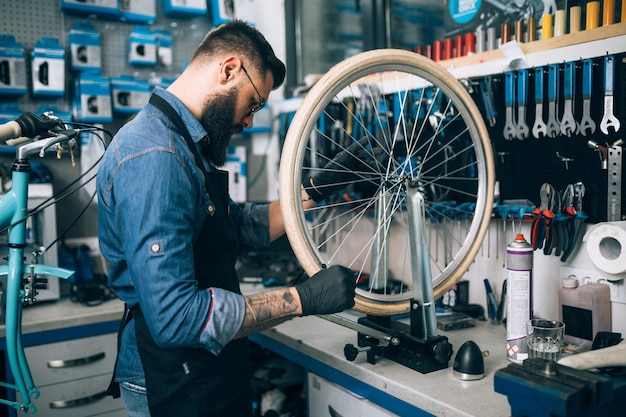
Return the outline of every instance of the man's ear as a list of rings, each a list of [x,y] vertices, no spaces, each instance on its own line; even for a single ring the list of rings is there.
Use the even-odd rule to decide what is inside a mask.
[[[240,70],[241,66],[241,61],[238,57],[234,56],[230,56],[223,60],[220,66],[220,76],[219,74],[220,83],[224,84],[230,81],[234,77],[236,72]]]

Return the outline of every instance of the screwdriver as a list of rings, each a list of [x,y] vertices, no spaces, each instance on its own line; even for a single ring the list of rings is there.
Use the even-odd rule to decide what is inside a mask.
[[[581,29],[581,7],[579,6],[572,6],[570,9],[570,26],[569,33],[575,33],[580,31]]]
[[[502,23],[501,26],[500,32],[501,38],[501,45],[503,45],[507,43],[511,40],[511,25],[508,23]]]
[[[554,36],[556,37],[561,36],[565,34],[565,10],[557,10],[555,11],[554,22]]]
[[[523,21],[516,21],[515,24],[515,39],[517,43],[523,43],[524,41],[524,30]]]
[[[528,19],[527,26],[527,40],[528,42],[532,42],[537,40],[537,23],[536,18],[532,17]]]
[[[599,27],[599,17],[600,3],[597,1],[587,2],[586,9],[586,25],[585,30],[593,29]]]
[[[604,0],[603,4],[602,25],[605,26],[613,24],[615,20],[615,7],[614,0]]]
[[[542,17],[542,34],[541,38],[544,39],[552,38],[553,36],[553,19],[552,14],[544,14]]]

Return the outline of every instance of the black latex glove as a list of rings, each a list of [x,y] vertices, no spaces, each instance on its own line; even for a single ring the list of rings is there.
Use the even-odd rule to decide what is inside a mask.
[[[354,302],[356,283],[356,279],[354,274],[350,269],[336,265],[320,271],[304,282],[295,286],[299,294],[302,307],[302,315],[329,314],[336,313],[352,307],[356,303]]]
[[[378,145],[376,140],[370,137],[364,137],[349,146],[348,148],[340,152],[312,177],[303,179],[303,185],[308,195],[316,202],[320,202],[330,195],[335,193],[349,183],[357,179],[362,178],[374,173],[383,172],[386,168],[388,157],[387,152]]]

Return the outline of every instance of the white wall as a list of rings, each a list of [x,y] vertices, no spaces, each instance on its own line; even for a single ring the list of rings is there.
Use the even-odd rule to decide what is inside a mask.
[[[492,220],[489,232],[486,236],[482,247],[477,256],[475,261],[464,278],[470,281],[470,302],[480,304],[486,308],[486,297],[483,279],[488,277],[498,300],[504,279],[506,279],[506,245],[514,240],[514,233],[510,222],[507,223],[506,238],[504,237],[503,222],[499,220]],[[558,302],[558,292],[562,275],[560,268],[564,266],[595,270],[583,242],[576,253],[570,257],[566,263],[561,262],[559,257],[553,255],[546,255],[540,250],[534,251],[533,279],[534,314],[544,318],[559,319]],[[626,304],[611,302],[613,331],[626,334],[626,323],[623,319],[626,315]],[[530,242],[530,223],[523,223],[520,230]],[[618,290],[626,291],[623,281]],[[520,223],[516,223],[515,227],[517,232]]]

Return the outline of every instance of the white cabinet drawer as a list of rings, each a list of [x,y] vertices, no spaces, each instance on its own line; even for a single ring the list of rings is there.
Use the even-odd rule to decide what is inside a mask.
[[[110,375],[102,375],[89,378],[41,387],[39,398],[33,399],[33,402],[37,408],[37,417],[83,417],[97,415],[99,416],[103,413],[107,413],[124,409],[122,398],[114,399],[110,396],[105,395],[106,390],[110,381]]]
[[[90,337],[29,347],[25,349],[27,359],[36,385],[40,388],[52,384],[103,374],[112,375],[117,351],[117,338],[115,333]]]
[[[309,371],[308,376],[307,390],[308,404],[308,417],[342,416],[359,417],[398,417],[397,415],[373,403],[366,399],[346,390],[343,388]]]

